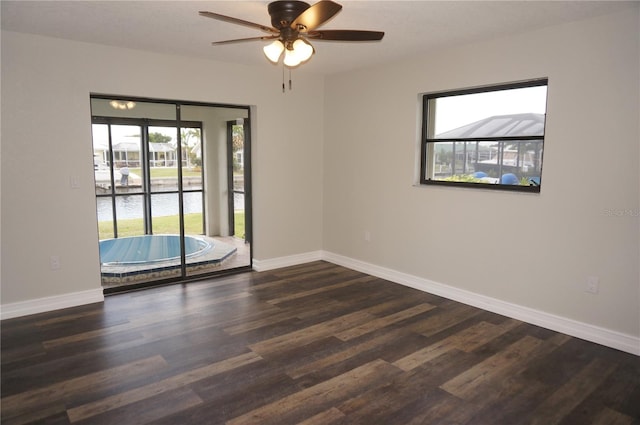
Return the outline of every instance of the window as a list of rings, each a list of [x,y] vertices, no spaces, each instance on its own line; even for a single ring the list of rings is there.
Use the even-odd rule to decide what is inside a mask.
[[[423,95],[423,108],[421,152],[421,184],[443,185],[534,192],[540,192],[542,181],[542,166],[547,94],[547,78],[530,81],[469,89],[427,94]]]

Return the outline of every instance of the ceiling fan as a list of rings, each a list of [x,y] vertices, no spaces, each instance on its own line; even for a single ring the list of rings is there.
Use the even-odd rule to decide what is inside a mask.
[[[269,3],[268,12],[271,18],[271,27],[228,16],[206,11],[199,11],[200,15],[206,17],[259,29],[269,35],[213,42],[212,45],[219,45],[245,41],[274,40],[274,42],[264,47],[264,53],[271,62],[277,63],[284,52],[283,64],[289,68],[295,67],[309,59],[315,51],[313,47],[308,40],[360,42],[381,40],[385,32],[361,30],[316,30],[342,9],[341,5],[329,0],[322,0],[312,5],[302,1],[281,0]]]

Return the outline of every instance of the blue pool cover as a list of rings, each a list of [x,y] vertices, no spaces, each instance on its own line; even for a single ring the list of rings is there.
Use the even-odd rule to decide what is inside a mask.
[[[180,258],[180,235],[144,235],[139,236],[111,239],[100,241],[100,260],[102,264],[133,264],[163,261]],[[185,255],[188,257],[197,255],[208,251],[212,246],[209,242],[195,237],[185,236]]]

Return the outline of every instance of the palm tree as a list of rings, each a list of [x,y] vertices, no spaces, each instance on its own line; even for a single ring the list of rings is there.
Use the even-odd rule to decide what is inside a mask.
[[[186,164],[190,169],[192,162],[192,156],[194,155],[191,151],[195,144],[201,140],[200,132],[200,128],[181,128],[181,137],[182,151],[183,161],[186,157]]]

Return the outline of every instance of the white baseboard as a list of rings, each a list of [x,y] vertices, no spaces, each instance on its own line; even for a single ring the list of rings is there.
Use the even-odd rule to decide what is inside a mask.
[[[577,321],[545,312],[489,297],[397,271],[325,251],[322,255],[323,260],[416,289],[519,320],[532,324],[636,355],[640,355],[640,338],[634,336]]]
[[[416,289],[519,320],[579,338],[640,356],[640,338],[630,335],[577,321],[538,310],[489,297],[380,266],[325,251],[316,251],[301,254],[264,260],[253,260],[253,268],[258,272],[323,260]],[[13,318],[87,304],[104,301],[103,289],[96,289],[2,305],[0,312],[0,320]]]
[[[301,254],[264,260],[253,259],[252,263],[253,265],[253,269],[259,272],[302,264],[315,261],[319,261],[323,259],[323,251],[315,251]]]
[[[104,297],[103,290],[101,289],[90,290],[42,298],[7,304],[2,304],[0,312],[0,320],[2,320],[40,313],[71,307],[104,301]]]

